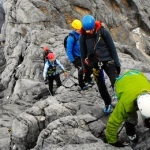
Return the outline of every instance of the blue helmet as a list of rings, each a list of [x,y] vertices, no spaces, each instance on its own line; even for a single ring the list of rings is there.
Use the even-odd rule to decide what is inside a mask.
[[[82,20],[82,25],[84,30],[92,30],[95,26],[95,20],[93,16],[89,15],[85,15]]]

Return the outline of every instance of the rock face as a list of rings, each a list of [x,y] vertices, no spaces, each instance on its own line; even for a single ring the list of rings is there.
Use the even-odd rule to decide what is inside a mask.
[[[1,32],[1,41],[5,42],[0,47],[0,69],[1,73],[0,78],[0,134],[0,149],[5,150],[13,149],[24,150],[30,149],[37,150],[44,150],[48,149],[55,150],[65,149],[69,150],[84,149],[88,150],[103,149],[114,149],[114,147],[103,142],[101,136],[102,133],[105,128],[107,120],[109,116],[104,116],[103,111],[104,103],[100,96],[96,85],[94,85],[90,91],[80,91],[78,86],[77,75],[77,70],[71,65],[66,56],[63,44],[64,37],[71,31],[70,23],[76,18],[81,19],[86,14],[91,14],[97,19],[105,23],[111,33],[117,49],[122,67],[121,68],[121,73],[128,69],[138,69],[143,72],[150,80],[150,59],[149,55],[150,45],[150,22],[149,18],[150,10],[150,5],[149,0],[142,1],[140,0],[107,0],[95,1],[91,0],[77,1],[57,0],[46,1],[38,0],[4,0],[3,5],[5,13],[5,22],[2,27]],[[42,49],[46,44],[56,55],[59,60],[70,73],[68,78],[64,78],[61,73],[62,86],[55,90],[55,97],[49,96],[48,86],[44,84],[42,77],[43,68],[44,66],[42,58]],[[146,143],[150,142],[148,132],[142,127],[142,123],[139,123],[138,130],[142,131],[138,145],[133,145],[123,148],[127,150],[131,149],[150,149],[149,144],[144,144],[146,138]],[[113,98],[114,92],[110,87],[109,79],[105,76],[108,89]],[[125,132],[121,132],[119,139],[127,138]],[[113,102],[116,103],[115,99]]]
[[[3,1],[0,1],[0,30],[2,26],[5,21],[5,13],[2,5],[3,3]],[[0,32],[1,34],[1,29]]]

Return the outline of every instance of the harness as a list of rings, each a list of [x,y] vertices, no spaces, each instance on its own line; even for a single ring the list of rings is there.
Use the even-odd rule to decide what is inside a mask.
[[[93,40],[94,44],[93,42],[94,46],[93,49],[90,53],[88,57],[86,59],[90,62],[88,63],[92,62],[101,62],[101,61],[97,53],[97,46],[102,37],[101,33],[101,29],[97,30],[99,31],[95,31],[94,35],[84,35],[83,37],[85,44],[86,42],[86,40],[92,38],[94,38],[94,42]],[[100,67],[100,63],[98,64]],[[86,53],[88,53],[87,51]]]
[[[57,66],[57,64],[56,59],[52,64],[49,60],[48,62],[49,66],[47,73],[47,75],[52,75],[56,72]]]

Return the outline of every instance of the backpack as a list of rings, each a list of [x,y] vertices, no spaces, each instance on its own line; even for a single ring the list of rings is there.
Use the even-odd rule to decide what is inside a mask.
[[[77,40],[74,34],[70,33],[69,32],[69,36],[68,34],[64,39],[64,47],[66,51],[67,45],[67,38],[70,36],[72,36],[74,40],[74,47],[76,44]]]

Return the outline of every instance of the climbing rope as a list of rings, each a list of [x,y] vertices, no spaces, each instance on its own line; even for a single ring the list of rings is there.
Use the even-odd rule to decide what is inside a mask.
[[[83,119],[80,119],[78,115],[77,116],[78,121],[79,119],[79,123],[77,120],[78,126],[77,130],[78,129],[83,129],[85,127],[85,123]],[[74,134],[70,140],[68,142],[63,149],[64,150],[65,150],[74,138],[77,134],[76,131],[75,133],[76,127],[74,130]],[[68,113],[72,116],[74,115],[70,114],[72,113],[68,111]],[[81,121],[81,126],[80,124]]]
[[[8,128],[8,132],[10,133],[10,150],[12,150],[11,143],[12,145],[12,129],[10,128]]]

